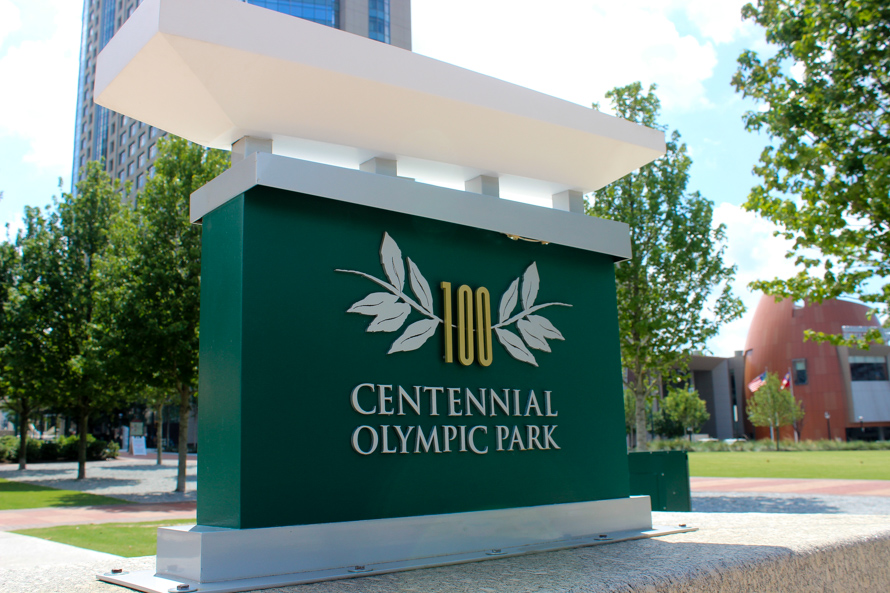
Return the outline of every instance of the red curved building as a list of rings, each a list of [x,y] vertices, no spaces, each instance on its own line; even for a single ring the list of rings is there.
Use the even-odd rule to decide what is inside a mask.
[[[876,440],[890,438],[890,382],[887,377],[889,346],[873,346],[867,351],[804,340],[804,331],[808,329],[833,334],[856,335],[879,325],[876,319],[868,317],[869,306],[838,300],[830,300],[819,304],[796,304],[790,299],[779,300],[763,295],[755,312],[746,340],[744,388],[746,399],[753,395],[747,385],[765,371],[777,374],[781,380],[790,371],[794,397],[802,404],[806,416],[797,424],[801,439],[823,439],[827,438]],[[746,432],[760,438],[769,438],[769,428],[754,428],[746,419]],[[782,427],[781,438],[793,439],[793,427]],[[885,344],[890,333],[884,331]]]

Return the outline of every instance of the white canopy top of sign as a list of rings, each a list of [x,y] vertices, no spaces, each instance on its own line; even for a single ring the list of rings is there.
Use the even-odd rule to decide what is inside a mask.
[[[374,156],[399,160],[399,174],[436,184],[463,189],[463,182],[480,174],[500,177],[501,194],[548,196],[569,189],[588,191],[604,186],[665,153],[663,133],[553,97],[395,47],[234,0],[145,0],[103,50],[97,60],[94,102],[203,145],[227,149],[243,136],[272,139],[275,153],[352,168]]]

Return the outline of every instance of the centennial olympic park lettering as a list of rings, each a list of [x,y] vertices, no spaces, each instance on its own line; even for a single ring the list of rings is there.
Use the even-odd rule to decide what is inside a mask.
[[[351,443],[353,450],[362,455],[470,452],[481,455],[498,452],[560,449],[553,437],[557,424],[502,424],[491,426],[469,422],[461,423],[459,419],[475,417],[498,418],[556,418],[559,412],[553,408],[552,391],[542,391],[540,397],[532,390],[482,388],[474,390],[467,388],[413,386],[409,389],[399,386],[363,383],[352,389],[350,400],[353,411],[365,416],[377,416],[436,417],[455,418],[448,424],[434,425],[427,428],[407,422],[359,426],[352,432]]]

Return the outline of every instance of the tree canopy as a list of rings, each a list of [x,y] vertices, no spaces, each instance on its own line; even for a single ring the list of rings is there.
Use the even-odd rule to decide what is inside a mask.
[[[645,449],[647,437],[645,410],[646,399],[656,396],[661,381],[686,372],[690,351],[704,348],[707,340],[716,335],[721,325],[740,317],[744,310],[742,303],[731,291],[736,267],[723,264],[726,237],[725,226],[713,224],[713,203],[696,192],[688,192],[689,171],[692,161],[676,130],[668,136],[666,155],[594,193],[587,209],[587,214],[628,223],[633,258],[616,266],[620,336],[626,388],[633,392],[635,399],[637,449]],[[619,117],[653,128],[665,130],[658,122],[660,103],[652,86],[645,94],[639,82],[606,93]]]
[[[711,416],[707,411],[706,404],[695,389],[682,387],[670,387],[663,403],[664,412],[666,416],[683,427],[684,432],[688,431],[690,435],[700,429]]]
[[[780,427],[790,425],[803,418],[804,413],[800,405],[789,391],[782,388],[778,376],[774,373],[767,373],[766,380],[746,403],[746,413],[752,424],[759,427],[770,427],[771,437],[775,437],[777,449],[779,440],[777,432]]]
[[[142,393],[150,393],[153,406],[162,408],[168,399],[163,393],[170,394],[179,406],[179,472],[176,490],[185,491],[187,437],[191,400],[197,391],[201,252],[201,227],[191,224],[189,217],[190,194],[229,167],[229,154],[219,150],[210,150],[177,137],[159,140],[159,156],[155,163],[155,173],[138,196],[134,210],[119,216],[112,230],[112,244],[103,263],[104,287],[102,305],[104,323],[114,337],[114,349],[119,352],[121,365],[116,371],[130,383],[139,385]]]
[[[771,139],[754,170],[761,183],[751,191],[744,207],[777,224],[782,235],[794,243],[789,256],[801,267],[795,277],[755,282],[752,286],[774,296],[819,301],[849,294],[885,313],[890,299],[890,87],[890,4],[883,0],[760,0],[743,8],[743,17],[764,27],[767,40],[777,52],[765,58],[750,50],[741,53],[733,83],[738,92],[761,103],[762,108],[745,114],[745,126],[750,131],[764,131]],[[844,340],[839,336],[815,335],[819,339],[862,346],[880,337],[875,330],[863,340]]]
[[[57,388],[53,397],[56,407],[71,414],[76,420],[79,439],[79,462],[78,479],[85,478],[87,436],[91,416],[110,410],[121,397],[121,385],[109,366],[112,359],[106,347],[106,335],[99,322],[97,304],[102,295],[101,267],[100,262],[109,246],[111,225],[122,210],[122,188],[118,181],[110,178],[101,162],[91,160],[82,171],[76,194],[63,194],[52,222],[52,229],[59,251],[54,255],[57,269],[51,289],[59,297],[54,306],[56,314],[50,334],[56,359]]]
[[[53,345],[52,331],[60,295],[53,290],[58,271],[58,237],[52,233],[51,219],[39,208],[26,207],[23,229],[18,232],[14,242],[10,240],[0,244],[0,407],[17,415],[20,435],[19,468],[25,470],[27,463],[26,441],[32,416],[39,408],[48,404],[55,393],[59,368]]]

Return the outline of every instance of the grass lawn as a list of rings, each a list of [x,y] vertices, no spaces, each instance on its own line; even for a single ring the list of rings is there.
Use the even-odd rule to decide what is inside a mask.
[[[152,522],[91,524],[20,530],[13,533],[31,536],[78,547],[128,557],[156,555],[157,527],[179,524],[195,524],[195,519],[182,519]]]
[[[776,478],[858,479],[871,479],[890,480],[890,451],[776,451],[771,452],[689,452],[690,475],[705,477],[753,477]]]
[[[0,510],[9,510],[35,508],[130,504],[128,501],[76,491],[61,490],[32,484],[11,481],[0,478]]]

